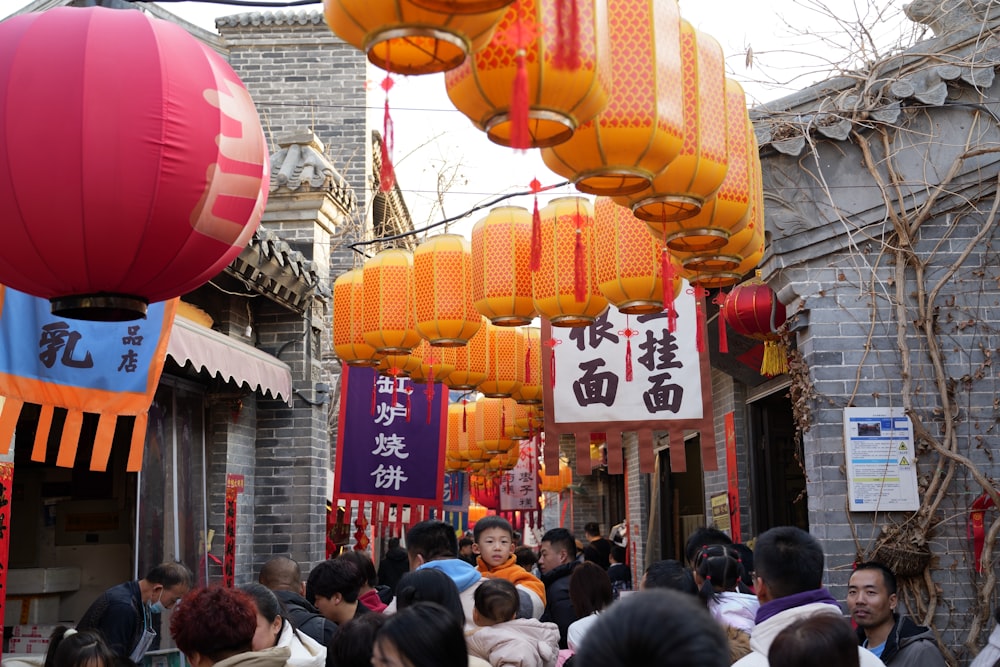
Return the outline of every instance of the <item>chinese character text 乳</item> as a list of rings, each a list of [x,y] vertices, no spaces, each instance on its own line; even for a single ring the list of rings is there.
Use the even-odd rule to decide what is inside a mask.
[[[38,357],[47,368],[53,367],[62,349],[60,361],[64,366],[75,368],[91,368],[94,364],[91,353],[87,350],[81,360],[76,353],[76,346],[82,339],[82,334],[70,328],[66,322],[60,321],[42,326],[38,346],[43,349]]]

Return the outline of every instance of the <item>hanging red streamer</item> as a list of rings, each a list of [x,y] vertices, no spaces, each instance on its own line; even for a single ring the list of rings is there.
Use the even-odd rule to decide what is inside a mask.
[[[550,338],[546,343],[550,348],[551,353],[550,358],[550,386],[555,389],[556,379],[555,347],[563,342],[558,339]]]
[[[577,202],[574,216],[575,232],[574,261],[574,293],[576,302],[581,303],[587,298],[586,282],[587,278],[583,239],[583,227],[584,221],[579,209],[579,202]]]
[[[518,0],[517,9],[517,18],[509,30],[499,38],[514,50],[516,68],[511,98],[511,104],[508,111],[510,124],[510,146],[516,150],[523,151],[531,147],[531,138],[529,126],[529,87],[527,67],[528,49],[537,38],[540,32],[538,24],[527,18],[526,1]]]
[[[696,316],[697,338],[697,350],[700,354],[704,354],[707,348],[706,338],[705,319],[704,304],[703,300],[706,293],[703,287],[697,286],[693,289],[696,301]]]
[[[532,217],[531,252],[530,267],[533,272],[539,270],[540,266],[542,240],[541,225],[541,220],[538,201],[538,194],[541,190],[541,182],[536,178],[531,181],[530,188],[534,196],[534,201]]]
[[[425,391],[425,394],[427,398],[427,410],[426,423],[431,424],[431,416],[433,411],[432,406],[435,391],[434,388],[434,375],[433,366],[429,366],[427,382],[427,387]]]
[[[580,49],[580,18],[577,0],[556,0],[556,47],[552,65],[560,69],[577,69],[581,66]]]
[[[467,408],[466,410],[467,403],[467,399],[463,398],[462,401],[463,414],[462,415],[462,429],[463,433],[467,432]]]
[[[377,374],[373,381],[371,396],[371,415],[375,417],[376,411],[377,387],[378,383],[378,379]]]
[[[626,315],[626,328],[618,331],[619,335],[623,336],[626,340],[625,369],[625,378],[627,382],[633,381],[632,353],[631,338],[639,332],[630,328],[630,315]]]
[[[674,283],[675,277],[674,268],[666,244],[661,248],[661,270],[663,293],[663,305],[668,314],[668,331],[675,334],[677,327],[677,315],[675,307],[674,288]]]
[[[408,424],[411,419],[411,404],[412,388],[408,388],[405,390],[406,396],[405,416],[405,420]]]

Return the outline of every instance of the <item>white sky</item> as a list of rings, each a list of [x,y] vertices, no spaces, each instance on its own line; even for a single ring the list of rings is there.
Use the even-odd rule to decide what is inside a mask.
[[[859,52],[851,25],[864,24],[882,51],[911,37],[917,27],[902,15],[903,2],[896,0],[697,0],[679,0],[682,16],[699,29],[718,39],[726,55],[728,75],[745,86],[749,105],[776,99],[826,77],[849,53]],[[394,160],[400,184],[416,227],[461,213],[505,193],[524,191],[536,176],[544,186],[565,180],[547,170],[536,150],[520,154],[492,143],[452,106],[445,92],[442,74],[418,77],[396,77],[389,99],[395,128]],[[190,1],[161,3],[164,8],[212,31],[215,17],[260,10],[232,5]],[[370,67],[374,93],[368,101],[373,127],[381,128],[383,97],[377,83],[385,76],[383,71]],[[442,175],[450,180],[442,210],[434,205],[437,179]],[[487,213],[485,209],[452,226],[450,231],[468,234],[473,224]],[[553,197],[579,193],[568,186],[542,194],[541,205]],[[27,3],[23,0],[3,0],[0,17]],[[530,196],[507,200],[504,204],[532,207]],[[321,9],[320,3],[291,10]],[[748,53],[753,66],[747,67]]]

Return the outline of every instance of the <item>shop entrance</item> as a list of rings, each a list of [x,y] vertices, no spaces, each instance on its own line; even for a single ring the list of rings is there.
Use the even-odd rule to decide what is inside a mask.
[[[685,439],[683,444],[686,458],[686,472],[679,473],[670,471],[670,449],[658,451],[656,483],[658,487],[658,500],[654,497],[659,518],[659,529],[658,534],[660,546],[659,555],[653,560],[674,558],[684,563],[684,547],[688,536],[696,529],[705,525],[704,483],[699,434]],[[676,437],[672,442],[672,446],[678,445]]]
[[[805,477],[800,451],[797,451],[791,403],[785,391],[778,391],[761,398],[748,405],[751,433],[751,482],[753,498],[753,515],[754,534],[758,534],[772,527],[786,525],[793,525],[808,531],[808,521]]]

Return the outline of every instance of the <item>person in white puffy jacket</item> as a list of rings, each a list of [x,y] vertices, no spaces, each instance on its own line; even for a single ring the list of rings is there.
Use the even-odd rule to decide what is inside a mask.
[[[296,630],[284,616],[281,603],[270,589],[257,582],[241,586],[241,590],[250,595],[256,604],[257,618],[257,630],[253,639],[253,650],[258,651],[275,647],[286,647],[292,652],[284,667],[326,667],[327,647],[323,646],[311,637]]]
[[[713,617],[723,625],[751,635],[755,624],[755,619],[759,604],[758,598],[754,595],[738,592],[737,587],[743,575],[742,565],[739,553],[730,545],[713,544],[703,546],[698,552],[694,560],[694,578],[699,590],[698,595],[706,604]]]
[[[533,618],[515,618],[520,604],[518,593],[513,583],[504,579],[485,579],[475,591],[473,613],[475,629],[465,635],[470,654],[488,660],[492,667],[555,667],[559,651],[559,629],[556,624],[547,622],[543,623]]]
[[[734,663],[738,667],[768,667],[768,652],[773,639],[786,627],[815,614],[828,614],[843,617],[844,613],[839,604],[822,585],[825,557],[822,547],[815,537],[796,527],[784,526],[770,529],[759,536],[754,547],[754,586],[760,605],[755,618],[755,625],[750,640],[751,653]],[[860,667],[879,667],[884,665],[872,652],[858,646]]]

